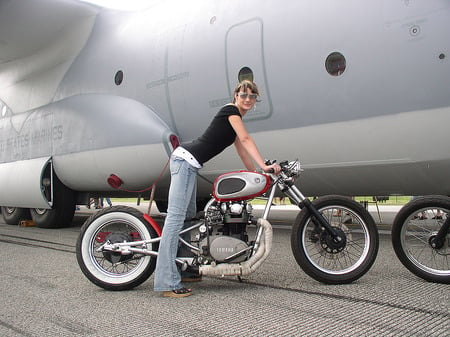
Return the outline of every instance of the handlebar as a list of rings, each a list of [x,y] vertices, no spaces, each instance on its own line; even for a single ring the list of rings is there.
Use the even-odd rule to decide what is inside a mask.
[[[298,176],[301,171],[303,171],[300,166],[300,162],[297,160],[290,162],[286,160],[283,161],[279,163],[279,164],[281,168],[281,172],[284,172],[287,176],[291,177]],[[266,160],[265,163],[267,165],[271,165],[276,163],[276,160]],[[274,169],[270,169],[267,173],[274,173]]]
[[[268,166],[276,163],[276,160],[270,161],[272,160],[266,160],[265,163],[265,165],[269,165]],[[270,169],[265,173],[273,173],[275,172],[273,168],[271,169]]]

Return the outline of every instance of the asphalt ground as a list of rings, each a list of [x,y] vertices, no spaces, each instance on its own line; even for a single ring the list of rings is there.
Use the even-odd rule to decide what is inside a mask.
[[[360,279],[349,285],[324,285],[308,277],[297,265],[290,249],[290,225],[297,212],[286,207],[275,207],[270,219],[274,227],[274,240],[271,254],[261,268],[240,283],[235,277],[217,278],[205,277],[203,281],[191,285],[195,295],[180,299],[163,298],[153,291],[153,277],[131,291],[116,292],[106,291],[90,283],[81,272],[76,261],[75,244],[82,223],[94,210],[83,209],[77,213],[71,227],[62,229],[47,229],[13,226],[0,223],[0,248],[2,253],[0,263],[0,284],[2,291],[0,299],[0,336],[301,336],[450,336],[450,289],[448,285],[429,283],[412,274],[397,260],[390,243],[390,218],[395,216],[395,210],[382,206],[380,230],[380,248],[376,262],[369,272]],[[159,222],[163,219],[154,208],[152,213]],[[146,212],[148,205],[144,204],[139,207]]]

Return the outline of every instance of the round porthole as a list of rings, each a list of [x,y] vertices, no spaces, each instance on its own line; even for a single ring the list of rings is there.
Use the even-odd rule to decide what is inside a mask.
[[[421,30],[420,31],[420,26],[415,25],[410,28],[410,35],[415,37],[419,35]]]
[[[342,75],[346,68],[346,60],[344,56],[341,53],[337,52],[332,52],[327,58],[325,64],[326,69],[329,74],[333,76],[337,76]]]
[[[122,83],[123,79],[123,71],[119,70],[115,75],[114,80],[116,85],[120,85]]]
[[[239,70],[238,78],[239,82],[243,81],[244,80],[248,80],[252,82],[254,81],[253,71],[248,67],[244,67]]]

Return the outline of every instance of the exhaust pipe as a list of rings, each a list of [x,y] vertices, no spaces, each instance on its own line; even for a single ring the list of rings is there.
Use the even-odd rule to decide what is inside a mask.
[[[214,266],[208,265],[199,267],[199,274],[207,276],[244,276],[253,273],[262,263],[267,257],[271,251],[273,234],[271,224],[265,219],[259,218],[257,224],[263,228],[263,236],[259,246],[255,254],[248,260],[241,263],[225,263]]]

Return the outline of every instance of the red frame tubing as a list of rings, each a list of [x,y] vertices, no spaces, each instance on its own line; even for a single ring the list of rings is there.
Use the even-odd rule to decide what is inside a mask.
[[[144,214],[143,216],[146,221],[150,224],[155,231],[158,236],[161,237],[162,233],[162,229],[161,228],[151,216],[147,214]]]

